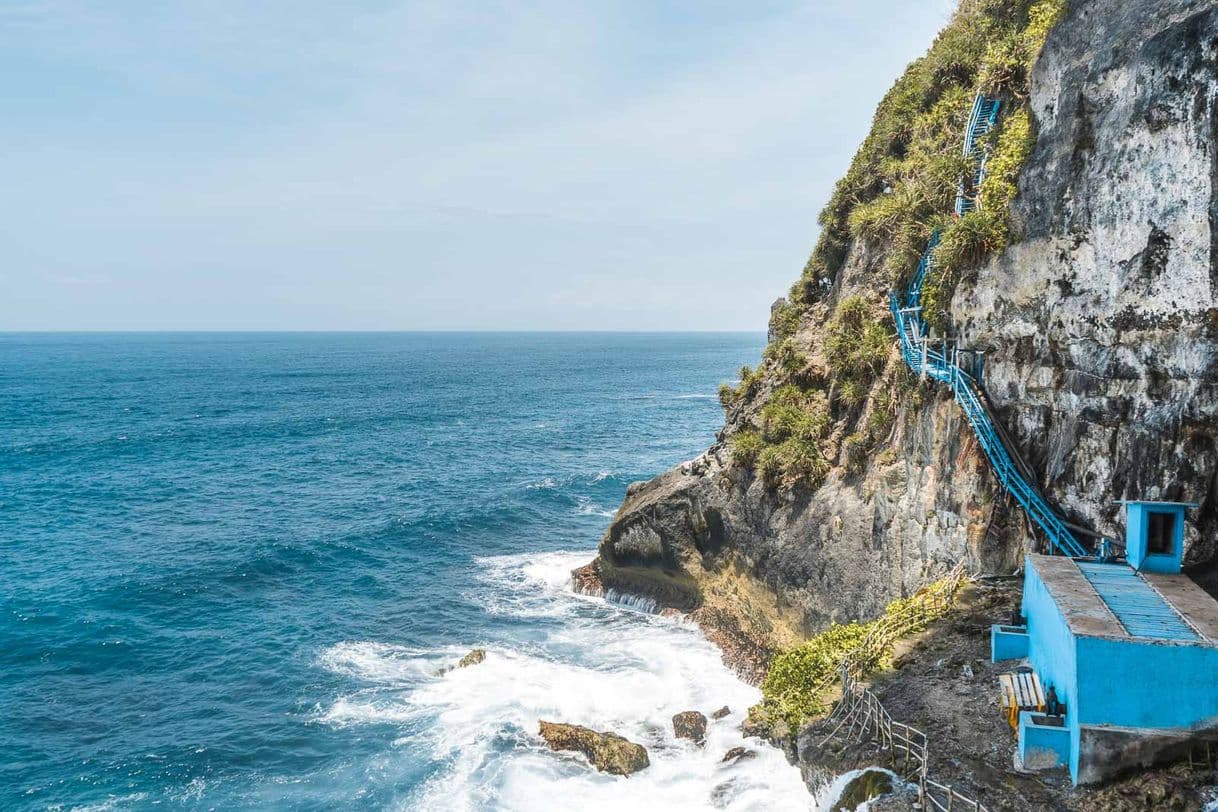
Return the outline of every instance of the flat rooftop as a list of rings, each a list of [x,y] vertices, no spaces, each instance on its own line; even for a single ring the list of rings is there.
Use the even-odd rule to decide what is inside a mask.
[[[1138,573],[1125,564],[1078,561],[1062,556],[1028,555],[1029,563],[1034,566],[1073,633],[1079,636],[1166,641],[1176,643],[1218,646],[1218,602],[1185,575]]]

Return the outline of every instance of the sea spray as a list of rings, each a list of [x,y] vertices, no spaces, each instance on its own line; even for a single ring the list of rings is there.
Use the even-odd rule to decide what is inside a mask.
[[[320,712],[319,722],[337,726],[399,724],[411,727],[410,747],[425,747],[434,763],[445,765],[406,800],[409,809],[621,809],[637,803],[651,808],[809,810],[812,798],[781,752],[756,739],[745,740],[738,729],[745,709],[758,699],[757,691],[734,676],[722,663],[719,651],[693,627],[605,602],[582,599],[570,590],[569,570],[590,559],[592,551],[483,558],[481,581],[488,592],[503,592],[498,611],[521,617],[562,618],[546,632],[510,646],[491,647],[483,663],[432,677],[436,664],[458,658],[467,648],[464,643],[436,652],[415,652],[378,643],[339,643],[318,656],[320,666],[351,678],[351,689]],[[648,747],[652,766],[626,780],[594,772],[580,755],[551,753],[536,736],[539,719],[557,720],[615,732]],[[712,722],[702,747],[674,737],[670,717],[683,710],[711,710],[726,704],[734,710],[730,716]],[[724,764],[723,754],[741,745],[757,752],[757,757]]]

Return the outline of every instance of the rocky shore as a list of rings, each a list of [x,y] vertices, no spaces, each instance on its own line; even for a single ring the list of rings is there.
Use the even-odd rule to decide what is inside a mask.
[[[955,277],[934,281],[944,324],[954,339],[985,353],[984,384],[995,413],[1044,492],[1076,524],[1119,538],[1118,498],[1184,499],[1201,503],[1186,526],[1186,557],[1194,565],[1214,559],[1218,533],[1218,186],[1218,7],[1206,0],[1075,0],[1036,7],[1060,12],[1031,68],[1000,91],[1004,111],[1021,110],[1029,127],[1026,161],[1012,176],[1008,239]],[[1019,506],[1000,487],[969,425],[947,391],[932,382],[903,379],[896,349],[861,379],[844,378],[840,356],[852,347],[834,332],[845,304],[876,319],[871,332],[885,330],[887,293],[909,272],[910,247],[866,229],[845,229],[857,203],[836,197],[821,219],[836,243],[820,243],[793,297],[776,302],[765,360],[724,393],[725,423],[714,445],[703,454],[649,481],[632,484],[593,561],[573,575],[579,592],[638,596],[697,622],[737,672],[756,684],[774,656],[838,621],[868,620],[962,561],[976,575],[1009,576],[1040,543]],[[875,687],[906,721],[922,726],[941,743],[932,771],[975,791],[992,809],[1197,808],[1207,771],[1153,772],[1103,790],[1083,792],[1010,769],[1013,738],[998,717],[987,654],[989,624],[1007,619],[1014,597],[998,586],[977,587],[963,612],[935,625]],[[813,784],[812,766],[838,770],[865,763],[874,755],[816,751],[810,734],[781,741]],[[872,197],[901,179],[877,178],[873,189],[849,174],[843,183]],[[816,444],[797,446],[775,422],[796,423]],[[797,451],[814,475],[779,477]],[[992,75],[951,77],[966,95]],[[785,438],[786,446],[771,446],[770,469],[758,463],[758,446]],[[882,104],[872,135],[891,124]],[[997,5],[1028,13],[1028,2]]]

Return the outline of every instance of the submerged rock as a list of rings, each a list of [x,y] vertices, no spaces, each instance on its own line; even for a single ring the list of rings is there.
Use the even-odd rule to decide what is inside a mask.
[[[646,748],[614,733],[595,731],[583,726],[543,721],[539,723],[539,733],[553,751],[565,750],[582,753],[596,769],[610,774],[627,776],[651,766]]]
[[[687,711],[676,714],[672,718],[673,729],[677,738],[689,739],[700,745],[704,743],[707,726],[707,717],[699,711]]]
[[[714,720],[720,720],[730,715],[731,711],[729,707],[725,705],[712,713],[709,717]]]
[[[438,677],[453,671],[457,668],[462,668],[481,663],[485,660],[486,654],[486,650],[479,648],[475,648],[460,659],[455,666],[445,666],[440,668],[435,671],[435,675]]]
[[[740,746],[736,746],[727,751],[721,760],[721,763],[732,763],[756,757],[756,751]]]

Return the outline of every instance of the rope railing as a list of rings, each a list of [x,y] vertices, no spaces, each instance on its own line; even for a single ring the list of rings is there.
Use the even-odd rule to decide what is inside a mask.
[[[865,738],[875,739],[881,750],[888,753],[892,767],[902,778],[917,783],[920,806],[922,810],[989,812],[985,806],[952,787],[928,778],[929,738],[924,732],[910,725],[894,720],[883,704],[862,680],[868,670],[889,651],[896,640],[946,613],[966,575],[961,563],[947,578],[930,586],[932,600],[920,605],[913,616],[900,622],[878,626],[854,649],[844,657],[839,667],[843,695],[828,718],[839,720],[822,745],[835,738],[860,742]]]

